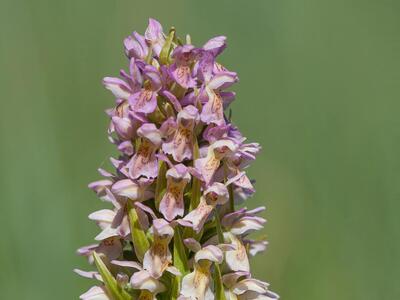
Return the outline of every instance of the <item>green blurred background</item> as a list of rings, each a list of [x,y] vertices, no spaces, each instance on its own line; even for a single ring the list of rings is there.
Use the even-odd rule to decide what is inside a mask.
[[[399,84],[400,56],[400,2],[388,0],[335,0],[162,1],[94,0],[0,0],[0,188],[1,192],[0,299],[76,299],[92,283],[73,274],[73,267],[88,268],[83,258],[75,256],[75,248],[90,243],[97,230],[87,219],[88,213],[103,206],[86,187],[87,183],[98,178],[96,170],[114,150],[106,138],[107,119],[103,111],[112,105],[114,99],[100,84],[103,75],[116,75],[126,64],[122,49],[122,39],[133,30],[144,31],[149,16],[159,19],[166,28],[174,24],[181,35],[190,33],[195,44],[200,45],[210,37],[221,34],[228,35],[229,47],[221,59],[230,69],[238,71],[241,80],[236,89],[239,96],[233,106],[234,120],[251,141],[260,141],[264,150],[250,170],[251,175],[258,180],[257,195],[248,206],[266,204],[268,223],[265,230],[270,242],[270,250],[253,261],[256,276],[269,282],[283,299],[334,300],[400,299],[400,244],[399,240],[400,178]]]

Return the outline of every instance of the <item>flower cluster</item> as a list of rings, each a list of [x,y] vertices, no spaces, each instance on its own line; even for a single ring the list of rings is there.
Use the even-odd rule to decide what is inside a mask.
[[[108,202],[112,208],[99,210],[89,215],[89,219],[95,221],[102,231],[94,238],[99,243],[78,249],[78,253],[87,257],[90,263],[95,263],[98,271],[75,270],[79,275],[98,280],[98,284],[79,297],[84,300],[121,299],[188,299],[192,300],[215,299],[278,299],[277,295],[268,290],[268,284],[251,277],[249,258],[266,249],[266,241],[249,238],[250,233],[262,229],[266,220],[258,215],[264,208],[249,210],[245,208],[235,209],[235,204],[241,203],[252,195],[255,190],[245,171],[261,148],[257,143],[248,143],[224,112],[235,97],[235,93],[226,89],[239,80],[236,74],[215,61],[226,47],[226,38],[222,36],[214,37],[199,48],[192,45],[188,35],[183,43],[173,28],[166,35],[159,22],[151,18],[144,36],[134,32],[124,40],[125,53],[129,61],[129,73],[121,69],[120,78],[105,77],[103,83],[114,95],[116,100],[115,107],[106,111],[111,120],[108,130],[109,138],[119,151],[119,157],[109,159],[116,170],[112,173],[99,168],[99,172],[104,178],[88,185],[103,201]]]

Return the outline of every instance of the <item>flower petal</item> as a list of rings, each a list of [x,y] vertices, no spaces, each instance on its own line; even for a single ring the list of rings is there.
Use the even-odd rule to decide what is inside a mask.
[[[126,197],[133,200],[137,200],[140,199],[141,195],[141,191],[139,185],[132,180],[130,179],[125,179],[117,181],[113,186],[112,185],[111,191],[117,195],[124,197]]]
[[[145,138],[151,142],[151,143],[157,147],[159,147],[162,141],[162,136],[160,131],[154,124],[150,123],[145,123],[139,128],[137,132],[138,136]]]
[[[198,262],[201,260],[207,260],[213,262],[215,262],[219,264],[222,263],[223,257],[223,252],[216,246],[212,245],[208,245],[200,250],[195,254],[195,261]]]
[[[143,290],[147,290],[152,293],[155,294],[161,293],[161,292],[165,291],[165,287],[161,282],[154,278],[152,278],[148,272],[143,270],[144,271],[140,271],[133,274],[130,281],[133,288],[136,289]]]
[[[132,268],[139,270],[142,270],[142,268],[139,263],[138,263],[134,261],[126,261],[112,260],[111,263],[118,266]]]
[[[96,271],[85,271],[78,269],[74,269],[73,271],[80,276],[85,277],[83,278],[95,279],[102,282],[103,281],[101,275]]]
[[[250,267],[246,249],[240,239],[239,239],[234,235],[230,233],[224,233],[227,237],[235,247],[235,250],[226,251],[225,254],[225,261],[230,269],[233,271],[241,271],[248,272],[250,271]]]
[[[224,36],[218,36],[211,39],[204,44],[203,49],[211,53],[215,56],[219,55],[226,47],[226,37]]]
[[[150,18],[149,20],[149,24],[146,30],[145,35],[146,40],[149,41],[152,46],[153,50],[158,57],[165,42],[164,34],[163,33],[163,29],[161,25],[157,20]]]
[[[201,244],[193,238],[188,238],[184,240],[184,242],[185,246],[193,252],[197,252],[201,250]]]
[[[112,122],[114,126],[114,128],[117,133],[122,139],[127,140],[131,139],[133,137],[134,131],[133,125],[130,119],[122,117],[123,118],[116,116],[112,117]]]
[[[118,78],[108,77],[104,77],[103,82],[104,86],[113,93],[116,98],[124,99],[128,99],[132,92],[130,86],[124,81]]]
[[[208,204],[213,205],[221,205],[226,203],[229,199],[229,193],[227,188],[224,184],[217,182],[215,182],[204,191],[204,195],[206,199]]]
[[[156,92],[153,91],[148,89],[141,89],[141,90],[129,96],[128,101],[132,108],[132,110],[138,113],[143,113],[148,114],[153,113],[157,106],[157,96]]]
[[[103,287],[96,286],[92,287],[86,292],[79,297],[82,300],[111,300],[107,295],[104,287]]]
[[[230,86],[238,81],[238,78],[236,73],[227,71],[229,72],[222,72],[215,75],[208,84],[208,88],[212,89],[213,90],[220,89],[224,89]]]

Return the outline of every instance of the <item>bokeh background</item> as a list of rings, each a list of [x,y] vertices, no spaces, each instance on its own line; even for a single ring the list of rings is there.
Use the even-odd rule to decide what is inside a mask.
[[[238,96],[233,106],[233,119],[250,140],[262,143],[264,150],[250,170],[252,177],[256,178],[258,193],[248,206],[267,205],[266,217],[269,221],[264,232],[270,241],[269,251],[252,262],[256,275],[270,283],[283,299],[350,300],[400,299],[400,244],[399,240],[400,178],[400,89],[400,2],[393,0],[298,0],[204,1],[52,0],[0,0],[0,229],[0,299],[75,299],[92,284],[89,280],[82,279],[72,273],[74,267],[88,267],[83,258],[75,256],[75,248],[91,242],[98,229],[86,219],[89,213],[103,206],[86,187],[87,183],[98,178],[96,170],[114,150],[106,138],[107,119],[103,111],[112,105],[113,98],[100,84],[103,76],[117,74],[126,64],[122,49],[122,39],[133,30],[144,31],[149,16],[159,19],[167,27],[175,25],[181,35],[191,33],[193,42],[200,45],[210,37],[221,34],[228,35],[229,46],[221,59],[229,68],[238,72],[241,80],[236,89]]]

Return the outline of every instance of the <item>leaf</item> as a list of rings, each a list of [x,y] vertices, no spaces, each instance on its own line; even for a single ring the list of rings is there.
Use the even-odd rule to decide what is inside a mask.
[[[214,280],[215,286],[215,290],[216,300],[226,300],[222,279],[221,272],[219,266],[220,265],[215,264]],[[221,226],[219,213],[215,208],[215,222],[218,239],[218,242],[222,244],[224,241],[223,231]]]
[[[227,187],[229,194],[229,211],[234,213],[235,209],[234,204],[235,206],[234,200],[234,196],[233,185],[231,184],[230,183]],[[224,165],[224,182],[226,183],[228,180],[228,172],[227,167],[228,166]]]
[[[183,242],[181,232],[178,225],[175,229],[173,249],[173,265],[181,272],[182,276],[173,276],[172,280],[171,291],[172,289],[171,296],[171,300],[175,300],[179,297],[180,287],[181,278],[187,274],[189,270],[187,257],[187,253]]]
[[[220,265],[215,264],[214,280],[215,288],[215,292],[216,300],[226,300],[225,294],[224,292],[224,288],[222,280],[221,272],[219,266]]]
[[[116,280],[107,268],[100,256],[95,252],[93,252],[93,257],[97,268],[109,293],[114,300],[131,300],[132,298],[124,289],[119,286]]]
[[[204,228],[201,229],[200,232],[197,233],[192,227],[185,227],[183,234],[183,239],[192,238],[198,241],[200,241],[202,239],[204,231]]]
[[[152,47],[149,47],[148,53],[145,59],[145,60],[147,64],[151,64],[153,57],[153,52]]]
[[[194,210],[198,206],[200,202],[201,192],[201,183],[199,179],[193,176],[192,177],[191,197],[190,201],[189,210],[190,211]],[[191,227],[186,227],[183,235],[185,239],[188,238],[194,238],[199,241],[203,233],[203,230],[197,234]],[[199,150],[198,141],[197,143],[197,138],[194,134],[193,139],[193,161],[194,161],[200,157]]]
[[[136,153],[139,149],[141,144],[141,139],[139,138],[137,138],[134,143],[136,144],[134,144],[135,148]]]
[[[201,187],[200,180],[197,178],[193,178],[192,189],[192,195],[190,204],[190,211],[194,210],[199,205],[200,201],[200,185]]]
[[[224,239],[223,232],[220,221],[219,213],[215,208],[215,217],[216,229],[219,243],[223,244],[224,243]]]
[[[175,82],[174,82],[171,87],[171,92],[175,95],[177,99],[182,99],[186,93],[187,89],[181,86]]]
[[[201,189],[201,183],[199,179],[193,176],[192,186],[191,193],[191,199],[189,211],[193,210],[194,209],[199,205],[200,201],[201,192],[200,187]],[[199,148],[196,136],[194,136],[193,139],[193,161],[194,161],[199,158]]]
[[[129,201],[128,204],[128,211],[132,240],[134,248],[136,255],[140,262],[143,262],[144,255],[150,247],[150,245],[145,233],[141,226],[139,222],[137,213],[135,208],[133,208]]]
[[[157,106],[155,110],[151,113],[147,115],[148,120],[153,123],[158,124],[162,124],[165,120],[166,118],[162,111],[161,111],[159,106]]]
[[[234,212],[235,211],[234,202],[234,193],[232,184],[231,183],[228,187],[229,197],[229,204],[230,212]]]
[[[165,162],[161,160],[159,160],[159,173],[157,177],[156,187],[155,192],[155,205],[157,210],[159,209],[159,205],[161,201],[163,195],[163,191],[165,190],[167,184],[166,175],[167,170],[167,166]]]
[[[173,281],[175,280],[175,276],[172,274],[168,272],[164,272],[163,276],[159,279],[164,286],[168,287],[166,290],[158,294],[157,295],[157,300],[169,300],[173,299],[172,294],[173,296]]]
[[[176,31],[174,27],[172,27],[162,49],[161,48],[160,57],[160,62],[165,65],[169,63],[169,59],[170,53],[172,49],[172,41],[174,40],[175,34]]]
[[[170,298],[167,300],[174,300],[178,299],[180,292],[180,288],[181,276],[173,276],[172,280],[171,281],[171,289]]]
[[[175,229],[174,239],[173,262],[174,266],[181,272],[183,277],[187,273],[189,269],[186,250],[183,242],[181,232],[179,227],[178,225]]]

